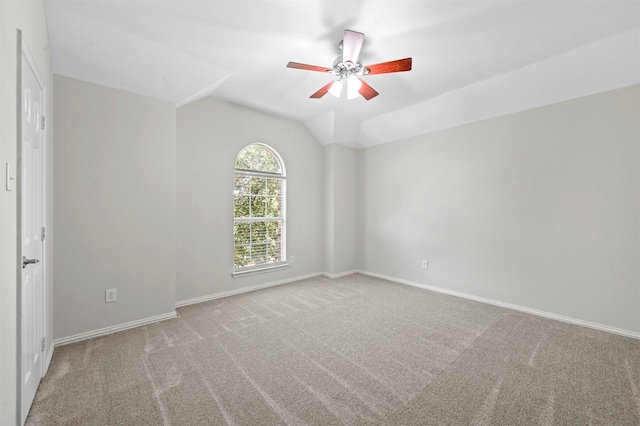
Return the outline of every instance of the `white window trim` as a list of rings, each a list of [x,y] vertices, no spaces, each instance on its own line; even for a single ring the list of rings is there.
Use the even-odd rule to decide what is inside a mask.
[[[285,261],[281,262],[268,264],[267,266],[263,265],[255,266],[251,267],[247,267],[237,270],[232,273],[232,278],[238,278],[260,274],[265,273],[288,269],[289,263]]]

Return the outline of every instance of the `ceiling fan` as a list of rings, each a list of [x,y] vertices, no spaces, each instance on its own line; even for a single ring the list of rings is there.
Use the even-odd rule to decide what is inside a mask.
[[[410,71],[412,66],[412,58],[406,58],[367,66],[363,66],[359,59],[360,52],[364,39],[365,34],[345,29],[343,40],[339,45],[342,54],[335,59],[332,68],[323,67],[293,62],[288,62],[287,67],[291,68],[330,73],[338,78],[327,84],[309,97],[314,98],[320,98],[328,92],[340,98],[344,86],[347,85],[347,99],[352,99],[361,94],[367,101],[380,94],[363,80],[359,77],[369,75]]]

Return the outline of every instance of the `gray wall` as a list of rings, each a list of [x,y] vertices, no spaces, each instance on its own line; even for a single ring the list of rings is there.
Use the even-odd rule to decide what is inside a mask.
[[[54,306],[55,310],[54,337],[59,338],[173,312],[175,304],[176,188],[175,107],[169,103],[61,76],[55,76],[56,137],[55,228],[56,245]],[[117,302],[105,304],[105,289],[117,288]]]
[[[334,171],[335,167],[335,150],[336,144],[323,146],[323,159],[324,201],[323,211],[324,219],[323,239],[324,257],[324,271],[330,274],[334,272],[334,251],[335,243],[334,216],[335,202],[334,198],[335,180],[335,175]]]
[[[177,114],[177,248],[177,276],[175,301],[181,301],[321,272],[323,263],[323,149],[301,124],[221,101],[208,98],[178,109]],[[295,263],[285,270],[232,279],[233,263],[233,169],[236,156],[243,147],[254,142],[262,142],[277,150],[285,163],[287,178],[287,256],[295,256]]]
[[[337,144],[324,146],[324,190],[325,194],[324,219],[325,257],[324,272],[331,274],[341,274],[359,269],[358,254],[360,248],[357,232],[358,225],[357,194],[358,161],[357,150]]]
[[[17,133],[16,118],[18,114],[16,106],[17,69],[16,56],[17,37],[16,30],[20,28],[47,89],[46,115],[50,124],[46,132],[45,141],[46,157],[45,162],[46,184],[45,193],[46,225],[49,231],[53,230],[53,124],[53,77],[49,51],[49,44],[44,7],[42,1],[0,1],[0,164],[2,168],[0,175],[0,356],[0,425],[14,424],[18,416],[17,407],[16,332],[17,328],[17,272],[18,256],[16,248],[17,234],[17,191],[7,192],[4,169],[6,163],[10,164],[15,178],[17,167]],[[53,239],[51,231],[45,245],[45,314],[47,318],[48,326],[45,330],[48,346],[45,353],[49,355],[52,344],[52,332]]]
[[[358,171],[357,150],[341,145],[335,145],[335,158],[334,199],[335,203],[334,210],[334,231],[335,235],[334,264],[334,273],[339,274],[359,269],[360,265],[357,260],[360,243],[357,239],[357,226],[358,222],[357,211],[357,180]]]
[[[362,269],[374,273],[460,292],[640,333],[640,189],[639,185],[640,93],[638,85],[622,89],[560,103],[359,151],[363,248]],[[430,261],[428,271],[421,270],[421,259]]]

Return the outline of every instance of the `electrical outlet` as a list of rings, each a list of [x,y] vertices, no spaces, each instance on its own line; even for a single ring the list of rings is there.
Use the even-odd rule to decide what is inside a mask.
[[[105,291],[105,303],[107,303],[116,302],[117,298],[116,291],[116,289],[109,289]]]
[[[292,264],[295,263],[295,259],[294,256],[290,256],[290,262],[288,263]]]
[[[428,262],[427,260],[423,260],[422,263],[422,269],[423,269],[427,270],[428,268]]]

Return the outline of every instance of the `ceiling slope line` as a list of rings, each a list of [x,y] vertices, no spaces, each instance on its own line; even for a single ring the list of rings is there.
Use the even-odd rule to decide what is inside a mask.
[[[216,82],[207,87],[206,87],[190,96],[181,101],[176,104],[176,108],[179,108],[199,100],[212,95],[214,91],[228,79],[232,74],[231,72],[224,77]]]
[[[361,122],[359,142],[365,147],[378,145],[522,111],[624,87],[640,83],[640,29],[634,29],[502,74],[375,117],[370,118]]]

